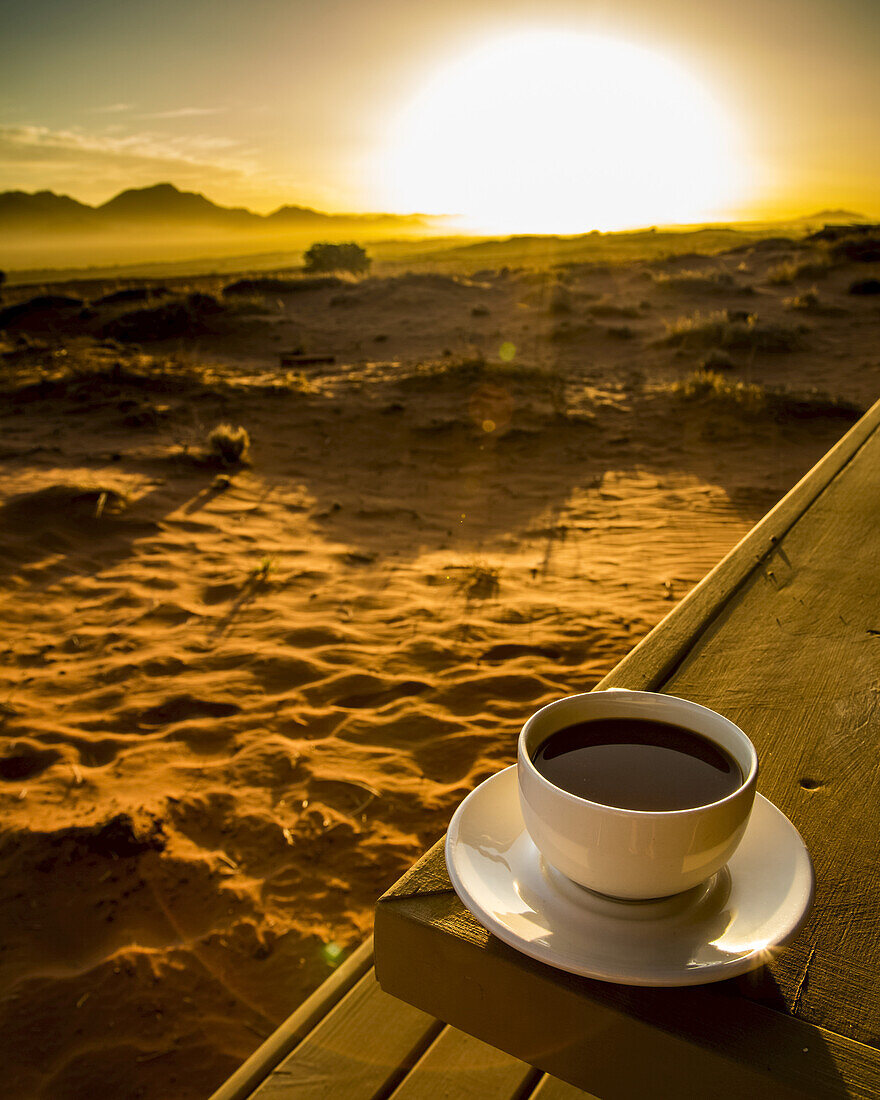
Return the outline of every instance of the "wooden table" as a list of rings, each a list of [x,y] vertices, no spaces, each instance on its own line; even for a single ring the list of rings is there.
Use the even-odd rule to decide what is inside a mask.
[[[769,966],[744,977],[690,989],[649,989],[619,986],[574,976],[529,959],[491,936],[459,902],[446,873],[441,841],[377,903],[374,966],[383,990],[604,1100],[650,1097],[880,1097],[880,994],[880,548],[880,401],[649,636],[598,685],[669,692],[714,708],[738,723],[756,744],[761,766],[758,789],[792,820],[811,851],[818,885],[809,925]]]

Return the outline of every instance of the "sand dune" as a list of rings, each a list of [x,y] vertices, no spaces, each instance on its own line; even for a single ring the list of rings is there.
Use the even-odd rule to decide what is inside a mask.
[[[483,278],[381,277],[293,296],[196,340],[147,347],[9,335],[4,360],[0,552],[3,670],[0,675],[2,859],[0,990],[6,1091],[17,1096],[205,1097],[370,930],[374,900],[443,831],[455,806],[477,782],[512,761],[519,726],[536,707],[562,694],[589,689],[748,529],[848,426],[845,408],[808,419],[685,397],[671,387],[705,357],[706,347],[669,344],[665,321],[724,308],[753,310],[765,324],[808,326],[798,351],[731,348],[729,376],[750,383],[823,387],[863,405],[873,398],[878,376],[876,304],[845,292],[864,264],[834,267],[818,294],[833,311],[802,314],[785,303],[792,287],[768,282],[768,271],[797,251],[782,247],[689,262],[725,272],[729,280],[657,281],[682,263],[548,274],[486,273]],[[207,431],[221,420],[246,426],[252,441],[249,466],[222,470],[202,453]],[[297,344],[338,357],[306,378],[278,371],[276,351]],[[512,363],[498,358],[502,342],[517,345]]]

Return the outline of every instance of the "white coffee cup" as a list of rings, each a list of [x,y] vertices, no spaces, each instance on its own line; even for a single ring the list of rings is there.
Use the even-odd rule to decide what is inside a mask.
[[[693,702],[665,694],[614,689],[562,698],[543,707],[526,722],[519,736],[517,767],[520,802],[526,830],[546,861],[573,881],[596,892],[622,899],[650,899],[681,893],[705,881],[728,862],[744,834],[755,795],[758,766],[755,748],[742,730],[724,716]],[[724,749],[737,762],[744,780],[733,793],[709,805],[666,811],[643,811],[598,804],[559,788],[539,772],[532,761],[536,751],[551,734],[576,723],[595,719],[628,717],[664,722],[693,731]]]

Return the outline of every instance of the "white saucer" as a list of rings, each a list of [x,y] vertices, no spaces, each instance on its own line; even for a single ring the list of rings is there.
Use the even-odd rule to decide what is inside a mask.
[[[620,984],[648,986],[687,986],[723,980],[760,966],[804,925],[815,893],[811,859],[799,834],[786,816],[761,795],[757,795],[746,832],[729,864],[704,884],[675,897],[643,902],[618,901],[590,892],[545,864],[522,824],[515,764],[485,781],[466,798],[453,816],[446,839],[446,862],[451,881],[462,902],[492,934],[524,954],[565,971]]]

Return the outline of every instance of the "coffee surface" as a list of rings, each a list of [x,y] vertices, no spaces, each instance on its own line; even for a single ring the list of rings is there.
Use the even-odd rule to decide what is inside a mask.
[[[552,733],[536,750],[532,760],[539,773],[561,789],[600,804],[621,808],[648,811],[672,811],[711,804],[731,794],[741,785],[743,777],[737,762],[722,748],[703,736],[673,724],[637,718],[604,718],[581,722]]]

